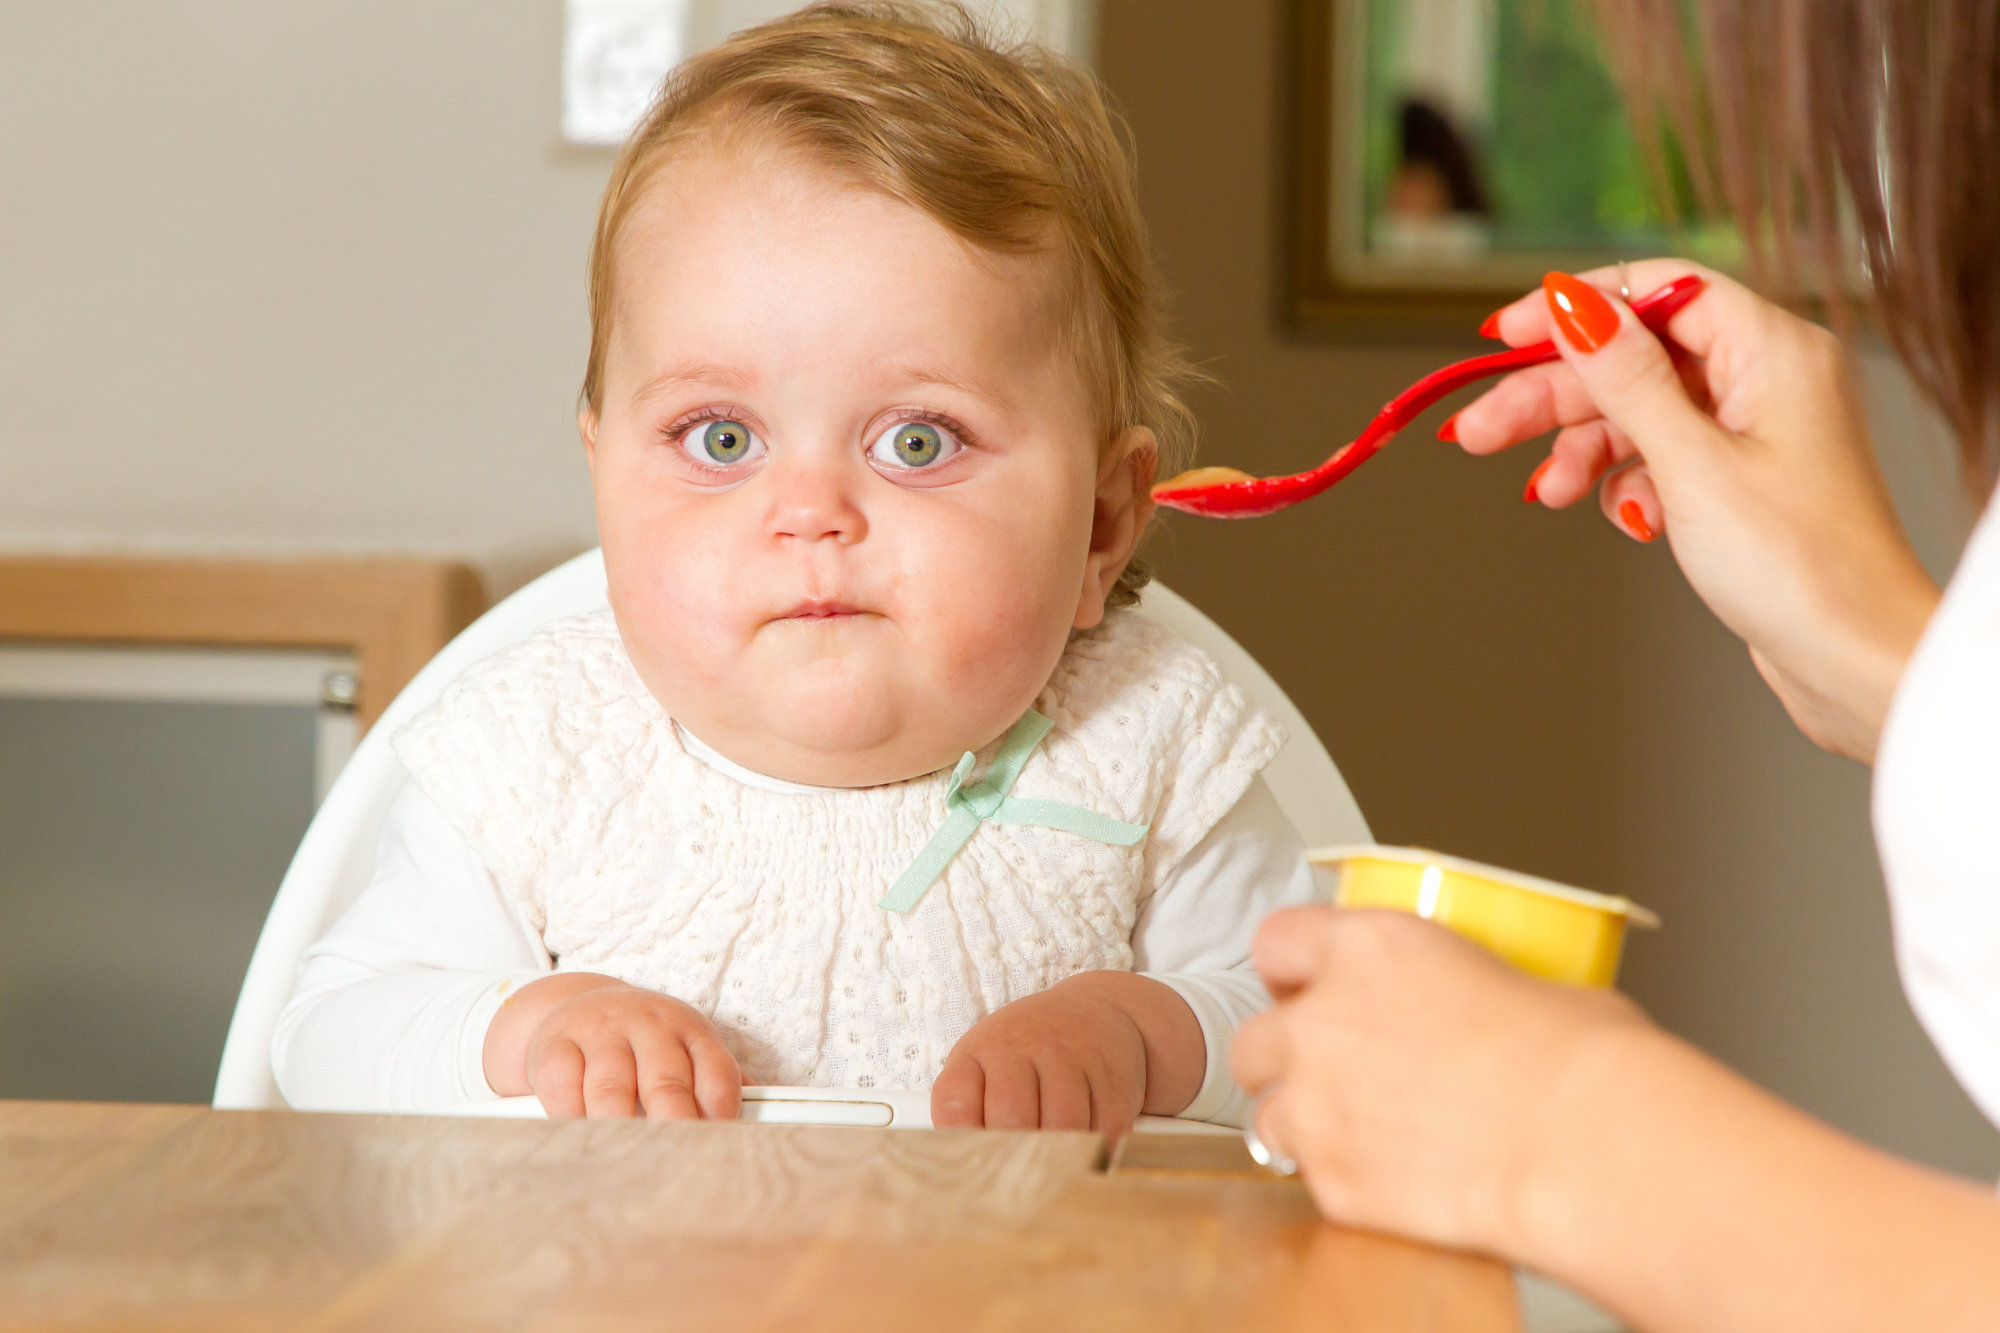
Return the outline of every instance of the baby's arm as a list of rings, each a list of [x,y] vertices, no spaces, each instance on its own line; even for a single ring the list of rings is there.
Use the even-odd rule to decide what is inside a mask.
[[[272,1044],[272,1069],[288,1103],[303,1110],[433,1110],[493,1098],[482,1069],[481,1051],[486,1025],[508,995],[552,971],[551,959],[467,843],[414,784],[408,784],[391,807],[377,844],[373,874],[358,898],[303,956],[293,994],[280,1016]]]
[[[1302,843],[1261,779],[1168,876],[1146,905],[1134,931],[1134,972],[1101,971],[1077,974],[1049,990],[1005,1006],[974,1026],[954,1048],[932,1092],[933,1120],[940,1125],[1091,1128],[1114,1135],[1124,1132],[1139,1112],[1241,1123],[1247,1103],[1229,1075],[1228,1045],[1238,1024],[1269,1002],[1248,958],[1256,927],[1272,909],[1312,901],[1317,893]]]
[[[534,1091],[553,1114],[628,1114],[642,1099],[649,1113],[673,1115],[672,1075],[654,1079],[655,1095],[641,1099],[637,1058],[622,1112],[618,1109],[612,1031],[627,1031],[626,1051],[636,1042],[650,1054],[643,1073],[656,1073],[652,1038],[663,1010],[688,1031],[707,1022],[665,997],[596,974],[552,973],[553,961],[471,848],[420,789],[411,783],[392,806],[379,841],[374,875],[356,901],[302,959],[298,984],[279,1021],[273,1043],[273,1070],[289,1103],[302,1109],[387,1110],[436,1109]],[[729,1060],[725,1078],[712,1056],[707,1063],[727,1090],[707,1092],[700,1104],[734,1116],[735,1066]],[[493,1076],[494,1029],[501,1029],[500,1063],[513,1071]],[[549,1028],[537,1051],[536,1078],[529,1078],[528,1048]],[[576,1064],[564,1042],[578,1054],[601,1052],[605,1061]],[[586,1095],[585,1079],[601,1075],[593,1095]]]
[[[1300,836],[1261,777],[1252,782],[1231,812],[1170,872],[1144,908],[1134,931],[1134,970],[1172,988],[1194,1013],[1204,1037],[1207,1064],[1196,1095],[1176,1113],[1182,1117],[1240,1126],[1246,1121],[1250,1103],[1230,1074],[1230,1048],[1236,1028],[1271,1002],[1249,956],[1258,926],[1275,910],[1323,900]]]

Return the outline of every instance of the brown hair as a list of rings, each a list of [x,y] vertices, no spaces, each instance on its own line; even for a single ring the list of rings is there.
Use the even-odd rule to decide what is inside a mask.
[[[956,0],[849,0],[819,4],[742,33],[678,66],[617,159],[602,201],[589,268],[592,344],[581,397],[594,410],[601,406],[603,365],[612,328],[618,236],[632,208],[655,176],[702,133],[740,129],[771,134],[856,183],[917,208],[965,240],[1003,254],[1053,251],[1065,261],[1073,313],[1065,332],[1074,351],[1104,390],[1104,442],[1141,425],[1158,436],[1162,467],[1170,473],[1193,448],[1193,419],[1180,394],[1193,371],[1164,333],[1161,294],[1138,211],[1130,139],[1089,70],[1033,45],[999,45]],[[1122,576],[1111,602],[1129,605],[1148,576],[1136,561]]]
[[[1664,113],[1702,183],[1717,195],[1749,239],[1760,276],[1775,264],[1788,285],[1800,267],[1790,240],[1801,215],[1813,242],[1812,267],[1822,274],[1850,273],[1858,257],[1882,325],[1922,389],[1942,409],[1958,434],[1965,482],[1981,493],[2000,475],[2000,4],[1993,0],[1697,0],[1695,30],[1687,32],[1683,0],[1597,0],[1608,46],[1625,79],[1641,134]],[[1842,283],[1831,282],[1838,317]]]

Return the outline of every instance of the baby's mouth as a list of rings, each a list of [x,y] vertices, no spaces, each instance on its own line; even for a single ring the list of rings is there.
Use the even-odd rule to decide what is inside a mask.
[[[774,619],[810,624],[849,621],[875,613],[843,601],[810,599],[799,603]]]

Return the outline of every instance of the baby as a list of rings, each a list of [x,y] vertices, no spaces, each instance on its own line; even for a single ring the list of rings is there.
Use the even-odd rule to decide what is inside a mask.
[[[306,957],[273,1046],[279,1085],[295,1107],[424,1108],[533,1092],[553,1115],[733,1118],[743,1084],[930,1088],[936,1124],[1126,1129],[1139,1112],[1241,1122],[1226,1052],[1234,1026],[1266,1000],[1247,962],[1251,932],[1268,910],[1313,896],[1301,845],[1258,776],[1282,738],[1202,654],[1132,607],[1144,578],[1132,565],[1160,452],[1185,448],[1184,364],[1164,340],[1126,152],[1091,76],[1039,50],[997,50],[948,5],[824,4],[737,37],[679,67],[615,166],[599,217],[590,275],[593,336],[579,417],[608,575],[611,610],[559,622],[469,671],[393,740],[411,779],[388,816],[371,884]]]

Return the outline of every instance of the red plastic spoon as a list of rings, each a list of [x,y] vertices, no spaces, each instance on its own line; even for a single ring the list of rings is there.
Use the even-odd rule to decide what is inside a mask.
[[[1155,501],[1169,508],[1214,518],[1249,518],[1273,513],[1317,496],[1360,466],[1405,425],[1444,396],[1480,379],[1555,360],[1560,356],[1553,342],[1544,342],[1460,361],[1424,377],[1384,407],[1362,433],[1312,470],[1287,476],[1258,478],[1228,467],[1200,467],[1157,483],[1151,490]],[[1662,336],[1668,321],[1704,290],[1705,281],[1697,275],[1686,275],[1634,302],[1631,309],[1648,328]]]

